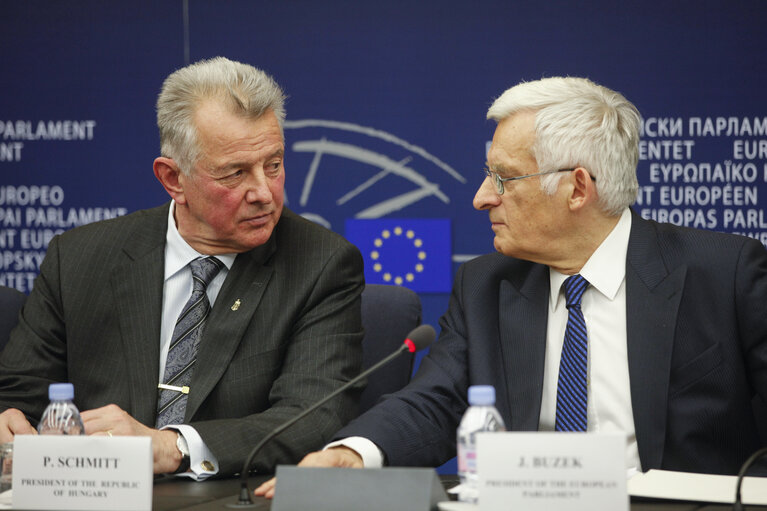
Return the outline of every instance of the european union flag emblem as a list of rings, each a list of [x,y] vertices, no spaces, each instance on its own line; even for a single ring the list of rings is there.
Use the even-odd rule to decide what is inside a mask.
[[[400,285],[418,292],[449,292],[451,287],[451,258],[452,252],[450,219],[395,219],[350,219],[345,222],[346,238],[358,247],[362,254],[365,262],[365,278],[367,283]]]

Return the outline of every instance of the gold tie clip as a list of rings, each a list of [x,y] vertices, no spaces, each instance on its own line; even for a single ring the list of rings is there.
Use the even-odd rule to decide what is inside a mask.
[[[177,386],[162,384],[158,384],[158,388],[160,389],[173,391],[180,392],[184,394],[189,394],[190,388],[187,386],[180,386],[182,387]]]

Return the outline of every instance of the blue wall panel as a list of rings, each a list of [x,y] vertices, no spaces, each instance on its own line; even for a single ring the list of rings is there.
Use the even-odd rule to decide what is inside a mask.
[[[767,46],[763,28],[767,7],[764,1],[525,2],[503,1],[391,1],[383,2],[289,0],[280,2],[178,0],[117,2],[4,1],[0,15],[0,282],[28,292],[50,235],[91,219],[133,211],[165,202],[167,196],[152,175],[151,164],[160,149],[154,119],[155,97],[165,76],[190,61],[222,55],[256,65],[272,73],[288,94],[286,136],[288,206],[341,232],[347,218],[446,218],[451,222],[453,271],[465,258],[493,250],[487,216],[470,208],[494,125],[484,119],[491,100],[516,82],[554,75],[585,76],[621,92],[636,104],[648,123],[639,170],[643,215],[765,238],[767,219],[763,219],[767,176],[767,103],[764,92]],[[447,294],[422,294],[426,321],[434,324],[447,305]],[[673,203],[671,188],[685,190],[692,200]],[[721,169],[724,179],[705,171]]]

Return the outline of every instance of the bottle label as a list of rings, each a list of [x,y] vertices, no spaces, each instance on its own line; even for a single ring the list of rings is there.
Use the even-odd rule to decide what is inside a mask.
[[[474,473],[476,470],[476,452],[474,448],[466,448],[461,450],[458,457],[458,469],[459,473]]]

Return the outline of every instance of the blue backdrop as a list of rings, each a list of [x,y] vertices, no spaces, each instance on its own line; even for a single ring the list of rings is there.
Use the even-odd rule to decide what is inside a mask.
[[[446,307],[450,276],[461,261],[492,250],[492,235],[486,215],[470,208],[494,126],[484,118],[492,99],[516,82],[557,75],[585,76],[627,95],[646,120],[639,173],[642,190],[637,208],[643,216],[711,229],[743,233],[766,241],[767,219],[763,219],[767,177],[767,103],[764,92],[767,40],[764,35],[765,1],[684,1],[646,0],[641,2],[402,1],[377,2],[289,0],[280,2],[179,0],[118,2],[17,0],[4,2],[0,10],[0,283],[29,292],[50,236],[71,227],[162,203],[168,198],[153,176],[150,164],[160,151],[153,108],[162,80],[175,69],[197,60],[222,55],[261,67],[273,75],[289,95],[285,133],[288,207],[344,234],[347,220],[374,219],[438,219],[448,222],[446,232],[416,265],[443,264],[433,287],[419,287],[419,273],[401,282],[421,290],[425,321],[434,324]]]

